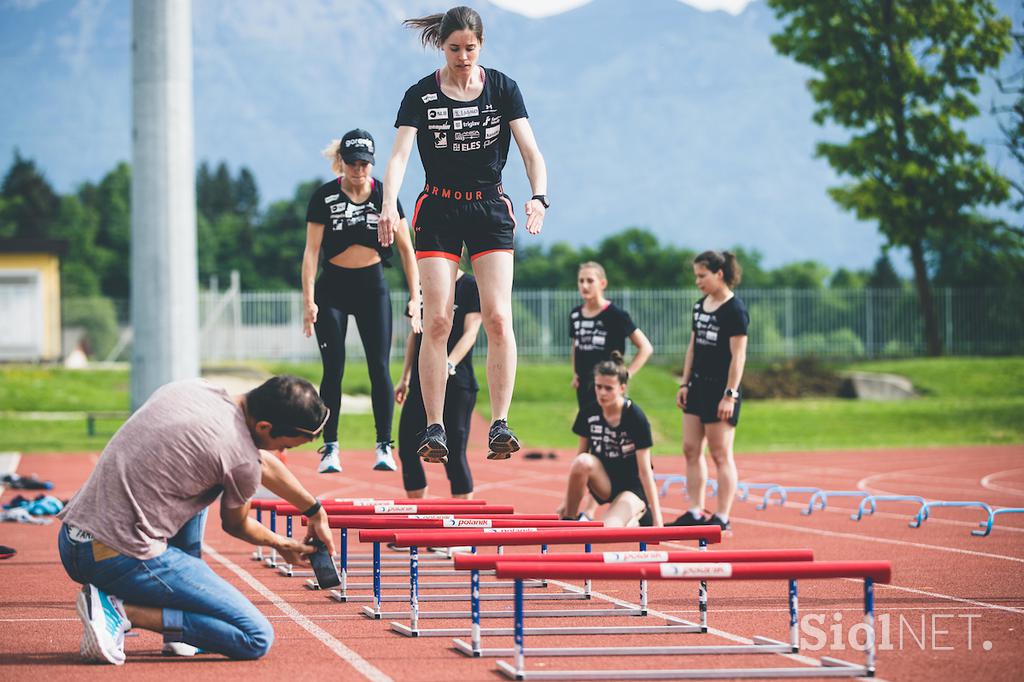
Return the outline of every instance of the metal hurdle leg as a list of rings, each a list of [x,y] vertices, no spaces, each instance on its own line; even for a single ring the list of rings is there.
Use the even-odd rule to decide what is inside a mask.
[[[277,565],[277,555],[276,550],[271,549],[268,556],[264,560],[265,565],[271,568],[275,568]],[[269,510],[270,531],[276,533],[277,528],[276,517],[276,510]]]
[[[698,590],[698,599],[699,619],[700,633],[708,633],[708,585],[706,580],[700,580]],[[698,539],[699,551],[707,551],[708,547],[708,542],[704,539]]]

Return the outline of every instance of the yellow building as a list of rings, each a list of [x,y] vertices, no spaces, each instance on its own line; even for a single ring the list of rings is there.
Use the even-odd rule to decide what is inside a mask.
[[[0,337],[0,361],[58,361],[62,355],[60,276],[60,257],[68,247],[65,241],[26,239],[0,239]]]

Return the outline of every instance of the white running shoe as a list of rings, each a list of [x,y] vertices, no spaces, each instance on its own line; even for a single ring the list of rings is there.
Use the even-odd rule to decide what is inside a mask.
[[[377,443],[376,448],[376,462],[373,469],[379,471],[397,471],[397,465],[392,454],[391,441],[382,441]]]
[[[192,657],[201,651],[196,647],[183,642],[164,642],[162,650],[162,655],[167,656]]]
[[[124,644],[125,633],[132,627],[125,613],[121,600],[102,591],[90,584],[85,584],[76,600],[76,609],[84,627],[80,648],[80,652],[83,658],[89,661],[119,665],[123,665],[125,661]]]
[[[318,469],[318,473],[338,473],[342,471],[339,455],[339,448],[337,443],[326,443],[317,451],[322,455]]]

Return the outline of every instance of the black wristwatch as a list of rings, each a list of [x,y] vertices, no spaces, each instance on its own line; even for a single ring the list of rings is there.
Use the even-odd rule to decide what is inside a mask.
[[[728,397],[738,399],[740,395],[739,390],[737,389],[726,388],[724,391],[724,397]]]
[[[302,512],[302,515],[308,518],[311,518],[315,515],[321,510],[322,506],[321,502],[318,499],[311,507],[306,510]]]
[[[550,208],[550,204],[548,200],[547,195],[543,194],[538,194],[531,197],[532,200],[536,200],[540,202],[544,207],[546,209]]]

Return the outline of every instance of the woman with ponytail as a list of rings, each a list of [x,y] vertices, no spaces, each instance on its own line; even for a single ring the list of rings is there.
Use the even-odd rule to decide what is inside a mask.
[[[693,305],[691,336],[685,356],[682,380],[677,396],[677,404],[683,411],[683,447],[686,460],[687,491],[690,509],[668,525],[719,525],[724,530],[730,528],[729,517],[738,479],[733,453],[733,444],[740,411],[740,384],[745,364],[749,316],[743,302],[731,291],[740,282],[741,268],[732,252],[706,251],[694,258],[693,267],[697,287],[705,295]],[[704,516],[705,489],[709,477],[703,454],[704,438],[717,468],[716,512],[708,517]]]
[[[443,422],[447,373],[446,345],[453,325],[452,313],[456,274],[463,245],[467,247],[479,287],[482,321],[488,337],[487,375],[493,421],[488,436],[489,459],[506,459],[521,446],[507,423],[516,372],[517,354],[512,326],[513,232],[516,223],[510,198],[503,192],[501,175],[513,136],[523,159],[534,196],[525,205],[527,232],[539,234],[548,205],[546,168],[529,123],[523,98],[516,82],[501,72],[477,65],[484,38],[481,16],[469,7],[456,7],[442,13],[405,21],[405,25],[419,30],[422,44],[442,50],[446,64],[407,89],[394,124],[398,130],[385,176],[383,206],[378,234],[381,245],[389,246],[399,222],[397,199],[414,140],[426,174],[426,186],[417,199],[412,220],[423,295],[423,336],[419,357],[419,372],[427,425],[417,450],[426,462],[445,462],[449,452]]]
[[[650,424],[640,407],[625,395],[629,376],[620,351],[613,351],[610,359],[597,364],[593,371],[593,383],[596,400],[580,410],[572,429],[580,438],[577,456],[571,466],[565,501],[559,510],[560,517],[576,520],[583,494],[588,491],[598,504],[610,504],[603,520],[606,526],[619,527],[642,525],[663,526],[651,457],[652,437]]]

